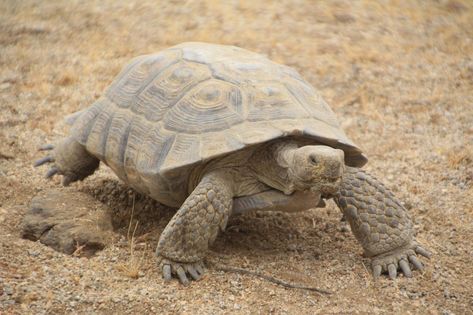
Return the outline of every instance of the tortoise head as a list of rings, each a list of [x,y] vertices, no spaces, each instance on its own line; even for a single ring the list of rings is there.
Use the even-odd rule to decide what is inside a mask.
[[[316,192],[320,192],[323,196],[331,196],[337,192],[340,185],[344,169],[344,151],[323,145],[309,145],[298,148],[293,151],[292,162],[289,166],[289,174],[296,190],[311,190]]]

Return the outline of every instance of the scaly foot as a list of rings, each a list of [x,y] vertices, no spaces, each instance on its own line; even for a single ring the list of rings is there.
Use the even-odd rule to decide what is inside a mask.
[[[51,163],[51,166],[46,173],[46,178],[50,178],[57,174],[59,175],[63,175],[62,185],[67,186],[72,182],[77,181],[77,176],[73,173],[67,172],[60,167],[56,162],[54,155],[54,145],[50,144],[47,144],[40,147],[38,151],[50,151],[50,154],[42,158],[35,161],[34,167],[42,166],[40,165]]]
[[[379,277],[383,273],[388,273],[391,279],[395,279],[399,270],[407,277],[412,277],[412,271],[409,262],[416,268],[414,269],[423,270],[423,265],[418,259],[416,253],[430,259],[431,253],[419,245],[415,241],[408,246],[400,248],[372,257],[372,271],[375,278]]]
[[[64,139],[56,146],[50,144],[44,145],[39,148],[40,151],[49,151],[48,155],[36,161],[33,166],[37,167],[46,164],[51,164],[51,166],[47,172],[45,177],[49,178],[57,174],[59,175],[63,175],[63,185],[66,186],[75,181],[82,180],[93,173],[99,167],[99,160],[88,153],[85,148],[73,139],[69,137]]]
[[[415,241],[413,223],[408,212],[390,190],[385,187],[381,182],[364,171],[356,168],[346,167],[339,193],[334,196],[335,201],[342,211],[346,220],[350,223],[351,229],[363,248],[366,256],[372,259],[373,276],[377,277],[386,272],[392,280],[396,277],[399,269],[407,277],[412,277],[410,263],[417,269],[424,268],[415,254],[430,257],[430,253]]]
[[[158,255],[158,261],[159,269],[162,271],[163,277],[166,281],[170,281],[172,279],[172,275],[177,275],[180,281],[184,285],[188,285],[190,282],[188,275],[194,280],[199,280],[205,272],[204,269],[203,264],[201,261],[193,263],[184,263],[176,262]]]

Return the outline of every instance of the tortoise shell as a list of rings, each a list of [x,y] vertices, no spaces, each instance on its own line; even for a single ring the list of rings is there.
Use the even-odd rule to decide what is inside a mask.
[[[275,139],[288,136],[297,136],[313,139],[314,143],[324,144],[344,150],[347,166],[362,166],[367,161],[360,150],[342,131],[332,110],[311,85],[304,80],[294,69],[271,61],[261,55],[237,47],[191,42],[175,46],[156,54],[140,56],[132,60],[120,73],[102,97],[78,116],[72,127],[72,134],[89,152],[111,167],[120,178],[142,192],[170,206],[179,206],[188,195],[187,186],[188,177],[192,168],[211,159]]]

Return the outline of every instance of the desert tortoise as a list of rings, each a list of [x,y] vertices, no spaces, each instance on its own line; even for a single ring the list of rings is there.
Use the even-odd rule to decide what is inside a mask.
[[[90,176],[103,161],[124,181],[137,190],[169,206],[180,207],[161,235],[156,252],[165,280],[177,276],[184,285],[191,279],[199,279],[203,272],[202,260],[219,231],[223,231],[232,212],[241,212],[252,208],[264,210],[304,210],[314,207],[325,198],[333,198],[339,206],[368,257],[372,257],[372,270],[376,277],[385,271],[393,279],[399,269],[407,276],[411,276],[410,263],[418,269],[423,268],[415,253],[428,257],[429,253],[415,241],[412,222],[405,208],[378,180],[360,169],[368,161],[361,151],[343,132],[330,108],[314,89],[292,68],[275,63],[260,55],[237,47],[200,43],[184,43],[155,54],[136,57],[125,67],[100,99],[88,108],[71,116],[69,120],[72,125],[70,135],[55,146],[47,145],[41,149],[50,150],[52,154],[36,162],[36,166],[48,163],[54,163],[46,175],[62,174],[64,185]]]

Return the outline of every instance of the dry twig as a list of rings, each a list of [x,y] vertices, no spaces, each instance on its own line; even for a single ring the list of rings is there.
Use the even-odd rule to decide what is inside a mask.
[[[299,284],[295,284],[289,283],[283,280],[275,278],[271,276],[263,274],[259,272],[235,267],[219,265],[215,265],[215,269],[220,271],[237,273],[249,275],[258,277],[268,281],[282,286],[288,288],[307,290],[316,292],[320,294],[330,295],[334,293],[332,292],[314,287],[304,286]]]

